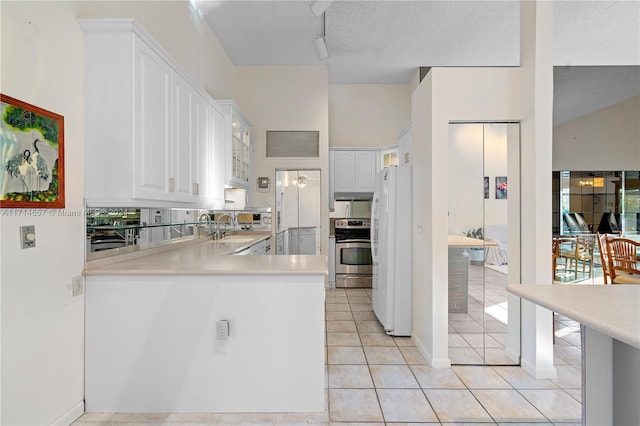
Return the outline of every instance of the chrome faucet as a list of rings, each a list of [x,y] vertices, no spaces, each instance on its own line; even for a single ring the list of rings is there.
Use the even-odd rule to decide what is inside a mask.
[[[215,224],[215,230],[213,235],[213,239],[215,240],[223,238],[224,234],[224,231],[221,235],[220,230],[220,222],[223,217],[227,217],[232,220],[231,221],[233,224],[233,218],[229,213],[224,213],[217,217],[217,218],[214,224]]]

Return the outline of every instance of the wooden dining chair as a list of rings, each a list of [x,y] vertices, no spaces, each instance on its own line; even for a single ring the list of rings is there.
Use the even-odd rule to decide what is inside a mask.
[[[553,237],[552,242],[552,281],[555,280],[555,277],[557,265],[557,261],[560,256],[560,247],[561,239],[557,237]]]
[[[598,250],[599,252],[601,264],[603,272],[604,284],[612,283],[612,279],[609,262],[609,259],[607,251],[607,238],[613,238],[617,237],[613,235],[597,233]]]
[[[608,239],[606,240],[607,248],[607,252],[612,284],[640,284],[640,260],[638,254],[638,250],[640,247],[640,242],[626,238],[620,238]]]
[[[569,243],[569,247],[562,248],[565,243],[561,242],[560,257],[564,257],[569,265],[573,265],[574,275],[574,279],[577,280],[578,276],[578,266],[579,262],[582,262],[582,272],[586,273],[586,264],[589,264],[589,277],[593,276],[593,256],[596,237],[595,235],[588,235],[577,235],[571,239],[565,239]]]

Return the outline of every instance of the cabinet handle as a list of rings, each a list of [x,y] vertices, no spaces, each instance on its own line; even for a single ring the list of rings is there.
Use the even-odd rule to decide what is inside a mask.
[[[169,183],[169,190],[170,192],[174,192],[175,188],[174,190],[175,183],[174,185],[175,180],[174,178],[170,178]]]
[[[195,195],[199,195],[199,184],[195,182],[193,184],[193,194]]]

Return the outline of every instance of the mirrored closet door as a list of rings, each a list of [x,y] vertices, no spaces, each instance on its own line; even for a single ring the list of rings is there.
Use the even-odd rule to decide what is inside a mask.
[[[449,356],[452,364],[502,365],[519,364],[508,355],[509,342],[513,343],[513,336],[509,336],[509,323],[517,312],[516,323],[519,317],[519,306],[510,306],[506,286],[509,282],[518,282],[519,264],[516,258],[520,252],[513,246],[519,232],[518,190],[519,184],[519,123],[451,123],[449,127],[449,198],[448,202],[449,264]],[[518,311],[509,313],[510,308]]]

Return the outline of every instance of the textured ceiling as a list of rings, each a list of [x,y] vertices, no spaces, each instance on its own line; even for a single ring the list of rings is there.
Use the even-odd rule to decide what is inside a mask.
[[[326,64],[329,68],[329,82],[334,83],[407,83],[419,66],[477,66],[506,65],[517,66],[519,62],[519,3],[507,1],[479,1],[473,2],[443,1],[334,1],[326,11],[326,18],[315,16],[310,9],[311,1],[226,1],[216,2],[200,1],[199,5],[204,12],[206,20],[225,48],[232,62],[237,65],[309,65]],[[324,25],[329,58],[319,61],[312,44],[316,38],[323,35]]]
[[[571,66],[571,67],[554,67],[554,125],[558,125],[636,96],[640,96],[640,66]]]
[[[328,65],[330,84],[407,83],[420,66],[517,66],[519,62],[519,1],[498,1],[390,1],[338,0],[331,3],[324,16],[317,17],[310,10],[311,1],[223,1],[195,0],[207,22],[224,47],[233,63],[237,65]],[[638,71],[640,63],[640,1],[555,1],[553,7],[554,21],[553,58],[556,69],[554,120],[557,124],[640,94]],[[324,34],[330,57],[321,61],[316,57],[313,41]],[[603,67],[575,69],[569,66],[602,65],[637,65],[607,70]]]

